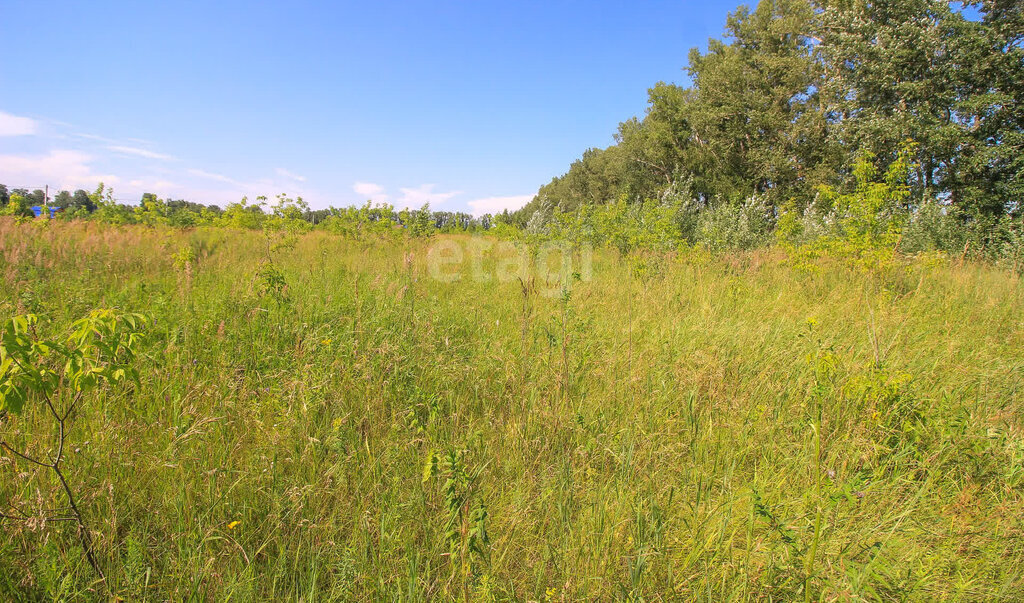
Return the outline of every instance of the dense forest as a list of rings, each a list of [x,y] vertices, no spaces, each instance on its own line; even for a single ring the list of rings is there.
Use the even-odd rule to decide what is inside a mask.
[[[883,2],[815,0],[764,0],[753,9],[742,7],[728,17],[724,40],[710,40],[706,52],[692,49],[686,71],[692,83],[689,87],[660,82],[650,89],[646,116],[621,122],[612,147],[588,149],[563,175],[552,179],[514,219],[522,226],[551,213],[619,201],[630,203],[679,197],[701,209],[740,205],[754,197],[776,215],[782,210],[812,211],[823,187],[845,187],[854,180],[853,167],[859,158],[869,158],[878,174],[886,172],[906,148],[910,161],[904,182],[911,190],[904,203],[911,211],[931,202],[959,224],[976,223],[988,232],[1001,219],[1020,216],[1024,177],[1024,8],[1015,0],[976,0],[963,3],[940,0],[898,0]]]

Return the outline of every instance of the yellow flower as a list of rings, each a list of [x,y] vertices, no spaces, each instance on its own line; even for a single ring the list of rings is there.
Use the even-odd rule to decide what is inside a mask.
[[[234,529],[242,523],[238,520],[230,522],[227,526],[228,530],[232,530]]]

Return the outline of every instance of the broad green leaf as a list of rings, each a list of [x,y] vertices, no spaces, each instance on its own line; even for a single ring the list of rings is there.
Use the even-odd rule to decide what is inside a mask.
[[[24,390],[16,386],[10,382],[0,384],[0,410],[6,410],[18,415],[22,410],[26,397]]]

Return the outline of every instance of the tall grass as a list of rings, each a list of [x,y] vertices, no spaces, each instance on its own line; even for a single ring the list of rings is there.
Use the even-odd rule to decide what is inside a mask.
[[[156,321],[140,361],[141,386],[108,389],[77,419],[64,469],[76,485],[108,583],[99,584],[70,526],[21,520],[0,523],[0,600],[122,597],[127,600],[490,600],[1013,599],[1024,589],[1024,440],[1021,385],[1024,380],[1024,297],[1018,276],[988,266],[940,259],[900,260],[881,277],[824,256],[796,267],[778,250],[713,254],[699,250],[637,258],[596,251],[592,274],[561,296],[545,296],[543,282],[470,279],[445,282],[428,277],[428,247],[446,239],[468,245],[469,236],[381,243],[310,232],[272,250],[260,232],[0,221],[0,317],[29,311],[50,317],[57,328],[100,306],[147,313]],[[15,459],[0,455],[0,505],[47,509],[62,504],[52,479]],[[32,412],[0,421],[3,438],[43,448],[46,417]],[[282,280],[267,283],[268,260]]]

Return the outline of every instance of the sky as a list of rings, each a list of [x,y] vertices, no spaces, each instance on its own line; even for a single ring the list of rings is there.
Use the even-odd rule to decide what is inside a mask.
[[[520,207],[587,148],[611,145],[618,123],[645,111],[648,88],[658,81],[689,83],[684,69],[689,50],[721,35],[727,15],[739,2],[564,2],[560,1],[288,2],[68,2],[0,0],[0,182],[11,188],[92,189],[102,180],[121,202],[137,203],[143,192],[222,206],[245,197],[301,196],[315,208],[378,202],[479,214]]]

